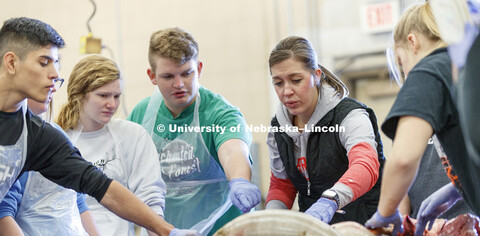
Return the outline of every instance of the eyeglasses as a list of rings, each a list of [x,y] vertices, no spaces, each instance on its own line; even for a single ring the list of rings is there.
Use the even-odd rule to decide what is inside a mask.
[[[57,78],[53,80],[56,88],[58,89],[59,88],[63,85],[64,81],[64,79],[62,78]]]

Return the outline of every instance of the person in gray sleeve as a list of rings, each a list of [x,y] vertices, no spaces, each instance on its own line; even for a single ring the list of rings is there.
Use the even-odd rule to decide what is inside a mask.
[[[272,51],[270,55],[269,63],[273,86],[281,103],[272,122],[267,141],[269,147],[271,170],[272,174],[266,205],[266,209],[291,208],[297,192],[300,211],[313,216],[327,223],[335,223],[343,221],[355,221],[362,224],[373,215],[377,206],[380,189],[380,181],[384,160],[382,145],[375,115],[372,109],[347,96],[348,90],[341,80],[317,62],[316,53],[308,40],[302,37],[290,36],[280,41]]]

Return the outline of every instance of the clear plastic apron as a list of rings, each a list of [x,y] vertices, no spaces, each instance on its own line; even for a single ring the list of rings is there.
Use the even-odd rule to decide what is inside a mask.
[[[223,171],[217,161],[211,156],[200,132],[184,132],[172,141],[161,137],[154,133],[154,129],[161,129],[162,125],[165,127],[165,132],[169,132],[167,124],[160,124],[156,128],[155,125],[158,111],[162,103],[163,99],[157,88],[155,88],[155,92],[151,97],[142,124],[152,137],[157,149],[159,153],[162,177],[166,184],[167,191],[164,215],[166,220],[177,228],[198,230],[200,234],[205,235],[209,233],[215,223],[232,205],[229,196],[229,192],[228,181]],[[190,127],[194,127],[199,126],[198,110],[200,102],[200,95],[197,94],[194,111],[194,116]]]
[[[103,236],[114,235],[125,235],[134,236],[135,234],[133,223],[127,221],[114,214],[97,202],[95,198],[87,196],[87,202],[99,231]],[[98,163],[94,163],[96,167],[100,168],[108,177],[117,181],[127,188],[127,174],[125,161],[121,152],[120,151],[121,146],[117,136],[113,133],[109,123],[107,123],[106,128],[114,143],[114,150],[103,157]],[[70,138],[72,143],[75,144],[78,140],[82,132],[83,128],[80,123],[79,126],[74,130],[70,130],[67,134]]]
[[[16,180],[25,163],[27,150],[27,139],[28,133],[26,123],[26,117],[25,117],[27,105],[26,104],[26,98],[25,102],[22,107],[23,123],[23,128],[22,133],[18,140],[14,145],[0,146],[0,200],[3,200],[10,188]]]
[[[22,200],[16,218],[17,223],[25,234],[33,236],[40,235],[88,235],[83,228],[77,204],[77,193],[73,190],[65,188],[54,183],[44,177],[39,172],[29,171],[28,178]]]

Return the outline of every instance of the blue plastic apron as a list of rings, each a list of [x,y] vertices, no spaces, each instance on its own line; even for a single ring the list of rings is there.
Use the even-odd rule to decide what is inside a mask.
[[[213,158],[205,144],[202,136],[200,132],[186,132],[181,134],[173,140],[169,140],[161,137],[154,132],[154,128],[160,130],[164,129],[168,133],[168,124],[163,124],[160,122],[156,127],[157,114],[162,103],[163,99],[157,88],[151,97],[145,115],[142,125],[150,133],[159,153],[162,177],[166,184],[167,191],[166,198],[166,204],[164,213],[166,221],[178,228],[185,229],[194,229],[199,231],[203,235],[207,235],[215,223],[232,205],[229,196],[228,180],[218,162]],[[201,102],[200,95],[197,94],[194,111],[194,116],[190,127],[194,127],[199,126],[199,120],[198,109]]]

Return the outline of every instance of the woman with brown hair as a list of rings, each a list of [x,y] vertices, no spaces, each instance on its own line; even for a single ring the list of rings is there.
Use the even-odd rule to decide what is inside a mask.
[[[334,223],[348,220],[363,223],[374,213],[377,206],[379,193],[379,178],[384,160],[381,142],[374,111],[348,96],[348,89],[334,74],[318,64],[315,51],[309,41],[301,37],[291,36],[280,41],[270,54],[269,64],[274,88],[281,103],[271,123],[272,129],[268,134],[267,142],[269,149],[272,176],[266,204],[267,209],[282,209],[291,208],[297,192],[300,210],[327,223]],[[344,212],[344,214],[335,214],[335,212]]]

